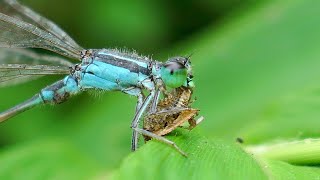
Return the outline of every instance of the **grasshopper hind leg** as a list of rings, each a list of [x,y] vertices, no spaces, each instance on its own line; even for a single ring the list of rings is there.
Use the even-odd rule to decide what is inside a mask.
[[[177,146],[174,142],[167,139],[161,136],[155,134],[146,130],[139,128],[132,128],[137,132],[138,132],[143,135],[146,136],[150,137],[164,143],[169,145],[176,149],[180,154],[186,157],[187,157],[187,154]]]

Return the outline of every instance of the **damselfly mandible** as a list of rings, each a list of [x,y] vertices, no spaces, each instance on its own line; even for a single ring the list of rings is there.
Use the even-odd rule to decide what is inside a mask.
[[[4,121],[26,110],[41,104],[58,104],[68,100],[70,96],[75,95],[83,91],[90,89],[96,89],[108,91],[120,91],[138,98],[135,115],[132,121],[131,128],[133,129],[132,142],[132,150],[137,149],[138,135],[137,130],[140,118],[145,111],[155,112],[160,93],[164,91],[166,87],[175,88],[182,86],[193,88],[191,66],[189,58],[183,57],[174,57],[163,63],[132,53],[123,52],[113,49],[85,49],[78,45],[74,40],[55,24],[14,0],[4,0],[0,2],[0,48],[0,55],[0,85],[9,85],[15,83],[21,83],[42,75],[66,74],[67,76],[61,80],[45,88],[28,100],[6,111],[0,113],[0,122]],[[52,51],[66,57],[79,60],[78,64],[71,63],[67,59],[43,55],[39,55],[27,49],[23,50],[16,48],[40,48]],[[47,65],[32,65],[40,62],[47,62]],[[23,60],[30,59],[30,63],[26,64],[22,64]],[[145,97],[142,92],[144,89],[150,93]],[[14,61],[9,61],[14,57]]]

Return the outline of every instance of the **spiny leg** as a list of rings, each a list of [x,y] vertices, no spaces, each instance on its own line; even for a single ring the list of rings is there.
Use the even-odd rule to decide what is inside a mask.
[[[187,154],[178,147],[174,142],[167,139],[161,136],[155,134],[146,130],[138,128],[133,128],[136,132],[141,133],[143,135],[148,136],[157,140],[164,143],[169,145],[176,149],[179,153],[186,157],[187,157]]]
[[[151,91],[150,93],[145,99],[140,108],[135,114],[135,116],[132,122],[131,127],[133,129],[132,142],[131,147],[132,151],[135,151],[138,147],[138,138],[139,134],[135,129],[138,127],[140,119],[142,115],[146,110],[148,106],[153,98],[155,94],[155,91]]]
[[[169,114],[179,113],[185,111],[185,110],[189,110],[192,108],[178,107],[174,107],[170,109],[167,109],[159,111],[153,113],[149,113],[153,115]]]
[[[156,111],[156,110],[159,100],[161,91],[165,96],[168,96],[169,95],[162,81],[163,80],[157,79],[155,81],[156,86],[156,90],[155,95],[152,102],[151,106],[149,110],[149,114],[157,112]]]
[[[156,90],[155,95],[152,102],[151,106],[149,110],[149,113],[155,113],[156,111],[157,105],[159,100],[160,94],[160,90],[158,90],[160,89]]]
[[[135,116],[138,113],[142,106],[144,102],[144,96],[141,89],[140,88],[132,87],[134,88],[129,88],[122,90],[125,93],[130,95],[137,96],[138,100],[136,105]],[[134,130],[133,129],[132,136],[131,148],[133,151],[137,149],[138,140],[139,134]]]
[[[166,110],[160,111],[150,114],[148,115],[167,115],[165,114],[169,115],[171,114],[182,113],[183,111],[192,110],[196,110],[191,108],[187,108],[181,107],[183,108],[174,108]],[[191,117],[187,119],[189,123],[189,127],[180,126],[180,127],[185,128],[191,130],[198,125],[204,120],[204,117],[202,116],[197,119],[193,119],[195,118]],[[194,115],[196,115],[195,113]]]
[[[123,92],[130,95],[136,96],[138,99],[136,106],[136,108],[135,112],[137,112],[141,107],[143,103],[144,97],[144,96],[141,89],[140,88],[132,87],[133,88],[128,88],[121,91]]]

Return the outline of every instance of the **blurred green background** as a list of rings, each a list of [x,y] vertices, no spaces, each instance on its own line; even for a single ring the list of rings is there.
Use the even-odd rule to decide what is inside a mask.
[[[237,137],[241,137],[247,145],[256,144],[282,139],[296,139],[320,136],[319,110],[320,106],[320,19],[319,2],[293,0],[289,1],[242,1],[236,0],[214,1],[144,0],[138,1],[120,0],[116,1],[100,0],[85,1],[71,0],[48,0],[44,1],[26,0],[22,2],[55,22],[73,37],[83,48],[120,48],[133,49],[144,55],[150,55],[153,59],[164,60],[171,56],[193,54],[192,58],[196,87],[194,96],[198,99],[193,106],[200,109],[202,114],[206,119],[198,128],[201,134],[213,140],[218,139],[227,143],[233,143]],[[136,99],[118,92],[86,92],[58,106],[43,106],[28,111],[0,125],[0,143],[1,147],[0,166],[9,168],[0,169],[0,174],[6,174],[24,172],[25,177],[34,177],[32,172],[37,172],[40,179],[53,176],[47,173],[52,169],[55,173],[62,172],[56,177],[82,177],[105,176],[117,169],[130,151],[131,130],[130,123],[133,116]],[[23,85],[1,88],[0,99],[0,109],[4,110],[30,97],[48,84],[63,77],[43,77]]]

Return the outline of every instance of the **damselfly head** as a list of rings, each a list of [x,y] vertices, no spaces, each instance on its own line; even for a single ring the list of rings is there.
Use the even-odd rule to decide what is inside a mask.
[[[194,87],[194,85],[192,81],[193,75],[192,77],[192,72],[190,58],[188,57],[174,57],[172,58],[171,58],[165,63],[161,69],[161,73],[162,79],[166,85],[172,88],[176,88],[182,86],[190,87]]]

